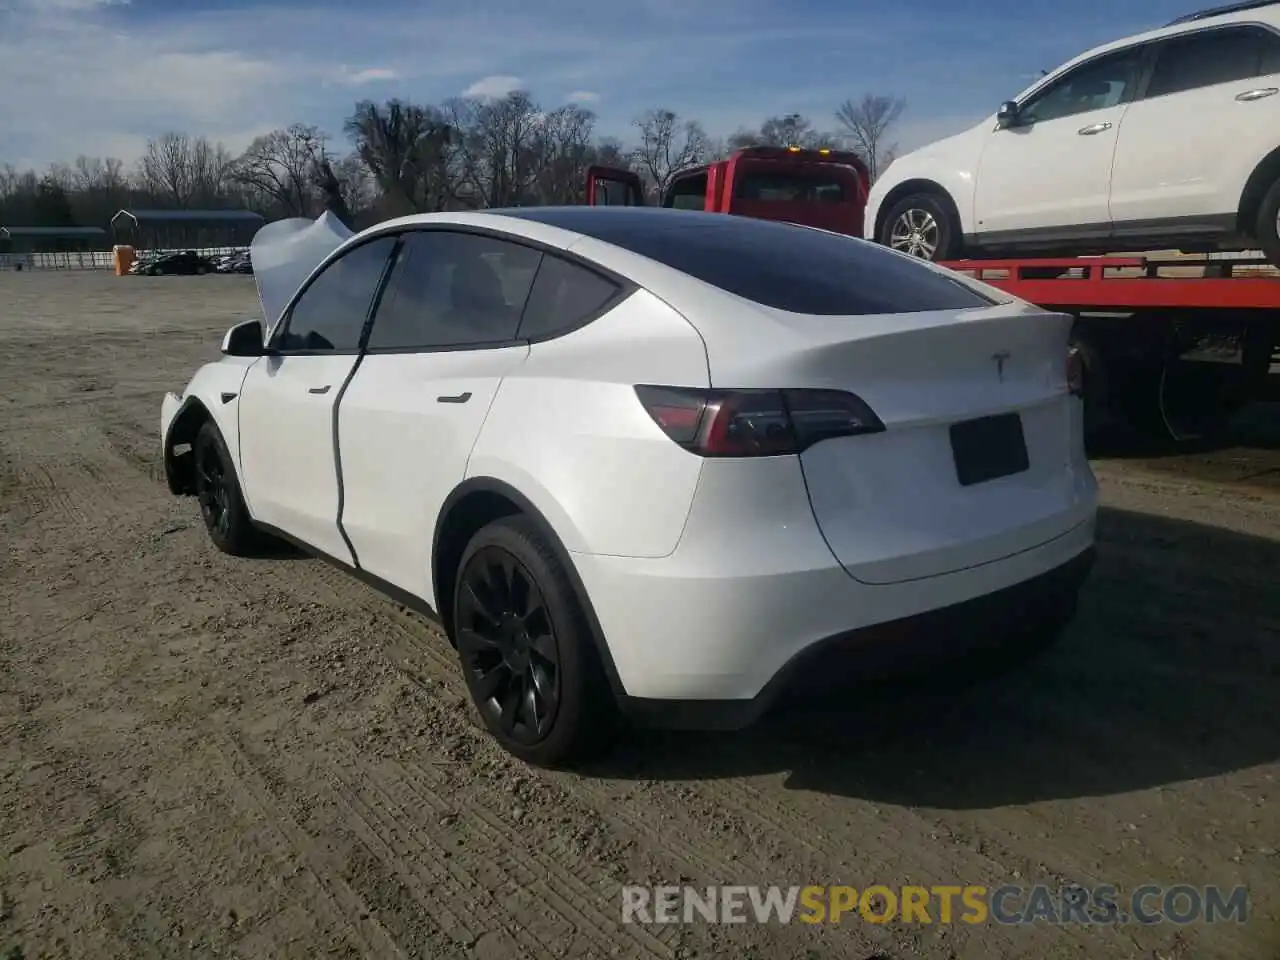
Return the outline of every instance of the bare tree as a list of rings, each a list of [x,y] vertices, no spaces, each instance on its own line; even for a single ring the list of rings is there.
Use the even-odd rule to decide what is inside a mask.
[[[376,181],[392,214],[442,209],[449,194],[446,168],[448,149],[454,138],[454,132],[439,110],[394,99],[380,106],[372,101],[361,101],[345,123],[344,129],[355,145],[357,153]]]
[[[905,99],[873,94],[865,94],[860,101],[846,100],[837,110],[835,116],[844,129],[854,148],[865,159],[872,181],[887,166],[897,145],[886,141],[889,133],[900,118],[906,106]]]
[[[145,189],[163,201],[179,208],[188,208],[199,203],[212,203],[222,195],[227,172],[231,159],[222,144],[214,144],[204,137],[191,137],[184,133],[171,131],[148,141],[140,165],[140,179]]]
[[[343,206],[353,218],[371,209],[374,205],[377,195],[377,185],[367,167],[357,153],[350,153],[330,165],[337,182]]]
[[[804,148],[815,148],[828,145],[830,138],[816,130],[809,118],[797,113],[768,118],[761,124],[757,141],[758,145],[777,146],[798,146]]]
[[[568,204],[574,202],[581,194],[587,167],[597,160],[591,143],[595,120],[593,113],[576,105],[568,105],[546,114],[542,120],[537,150],[540,166],[535,173],[535,193],[538,202],[552,204]]]
[[[323,149],[324,138],[317,127],[294,123],[289,128],[275,130],[256,138],[230,168],[230,179],[280,207],[284,216],[307,216],[316,204],[315,166]]]
[[[674,174],[686,167],[706,162],[711,145],[709,139],[700,124],[695,121],[683,120],[674,112],[664,109],[654,109],[635,119],[634,124],[640,132],[640,142],[632,152],[633,166],[648,179],[654,190],[660,195],[664,193]]]

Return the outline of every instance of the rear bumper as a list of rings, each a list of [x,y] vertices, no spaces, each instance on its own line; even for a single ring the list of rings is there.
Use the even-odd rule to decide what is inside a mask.
[[[709,460],[704,464],[699,489],[677,547],[669,556],[640,558],[572,553],[571,559],[600,630],[616,695],[636,711],[645,711],[644,700],[658,700],[657,713],[672,701],[729,701],[729,713],[751,718],[769,705],[777,678],[810,649],[856,635],[899,648],[904,659],[915,660],[920,633],[900,626],[945,610],[1031,583],[1044,583],[1043,590],[1072,589],[1071,575],[1047,576],[1093,548],[1096,504],[1092,496],[1061,511],[1057,533],[1046,538],[1039,526],[1024,530],[1025,537],[1003,557],[944,573],[891,584],[867,584],[856,579],[837,561],[814,520],[798,459],[768,458],[759,460]],[[1011,629],[1039,608],[1018,608],[1026,593],[1014,593],[1002,617]],[[939,627],[932,638],[949,647],[963,647],[967,637]],[[977,621],[989,634],[1001,631],[1000,613],[987,611]]]
[[[828,690],[843,683],[888,672],[945,664],[984,649],[994,649],[1024,639],[1034,643],[1036,632],[1052,633],[1064,627],[1074,615],[1077,596],[1093,565],[1095,550],[1091,545],[1062,564],[1021,583],[950,606],[870,626],[845,631],[814,642],[789,659],[754,697],[743,699],[667,699],[625,696],[621,700],[623,710],[632,718],[648,725],[684,729],[739,729],[755,722],[785,694],[812,686]]]

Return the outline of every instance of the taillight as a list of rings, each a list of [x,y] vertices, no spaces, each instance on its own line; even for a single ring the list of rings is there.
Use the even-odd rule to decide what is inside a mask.
[[[848,392],[816,389],[768,390],[724,390],[638,385],[635,392],[648,413],[670,439],[692,452],[705,457],[739,457],[791,455],[799,453],[822,440],[884,431],[884,424],[862,399]]]
[[[1082,397],[1084,392],[1084,365],[1079,347],[1071,346],[1068,350],[1065,363],[1065,378],[1070,393],[1075,396]]]

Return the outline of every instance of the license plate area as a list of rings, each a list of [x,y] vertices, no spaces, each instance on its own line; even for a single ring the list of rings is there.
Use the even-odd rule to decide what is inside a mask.
[[[950,437],[957,478],[961,486],[968,486],[1026,471],[1030,465],[1021,419],[1018,413],[1012,413],[984,417],[950,425]]]

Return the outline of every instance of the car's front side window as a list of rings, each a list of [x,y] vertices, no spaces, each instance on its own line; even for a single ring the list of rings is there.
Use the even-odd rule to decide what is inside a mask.
[[[1098,57],[1075,68],[1026,101],[1019,111],[1019,119],[1024,123],[1038,123],[1114,106],[1132,99],[1142,73],[1144,56],[1144,48],[1133,47]]]
[[[1198,32],[1164,41],[1160,46],[1146,98],[1152,98],[1249,78],[1271,72],[1263,62],[1275,59],[1280,37],[1268,30],[1252,26],[1240,26]]]
[[[368,343],[368,352],[426,350],[505,343],[515,339],[517,327],[542,256],[538,250],[484,235],[440,230],[407,233],[378,307]]]
[[[278,351],[303,353],[357,350],[370,305],[396,241],[395,237],[385,236],[356,246],[328,265],[306,288],[291,309],[276,347]]]

